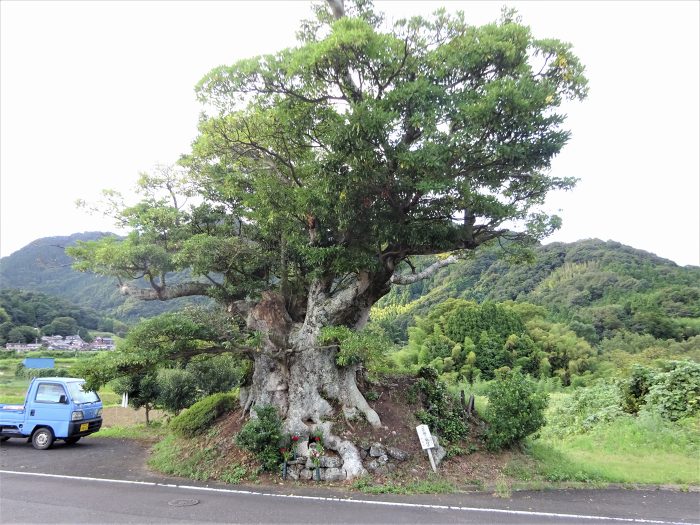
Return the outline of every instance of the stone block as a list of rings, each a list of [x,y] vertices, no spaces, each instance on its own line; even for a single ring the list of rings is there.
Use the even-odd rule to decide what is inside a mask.
[[[321,479],[327,481],[341,481],[346,479],[346,473],[342,469],[338,468],[327,468],[325,469],[321,469]]]
[[[369,453],[370,456],[375,457],[379,457],[386,454],[386,450],[384,446],[380,443],[373,443],[370,448]]]
[[[395,447],[387,447],[387,454],[392,458],[399,461],[406,461],[411,456],[407,452]]]
[[[334,456],[323,456],[319,459],[321,459],[320,466],[323,468],[334,468],[339,469],[342,465],[342,461],[340,457]]]

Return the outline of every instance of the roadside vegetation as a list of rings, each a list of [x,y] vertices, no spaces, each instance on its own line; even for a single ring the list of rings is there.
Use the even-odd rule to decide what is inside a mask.
[[[549,191],[573,188],[574,179],[553,177],[548,166],[568,140],[561,103],[587,96],[584,68],[567,43],[535,37],[513,10],[504,9],[498,22],[473,28],[463,15],[444,12],[385,25],[369,1],[320,3],[315,18],[301,26],[298,47],[212,69],[196,87],[204,107],[197,137],[177,167],[162,167],[138,179],[136,204],[111,200],[107,213],[133,229],[126,237],[100,236],[67,248],[76,269],[118,279],[121,293],[156,303],[189,298],[190,306],[143,319],[128,330],[116,351],[57,359],[57,372],[80,376],[111,405],[128,393],[130,407],[144,414],[143,426],[106,428],[103,435],[149,434],[158,438],[149,465],[167,474],[229,482],[277,482],[291,471],[294,480],[322,478],[372,493],[440,492],[488,488],[504,498],[521,485],[632,483],[699,485],[700,351],[700,267],[683,268],[645,252],[599,240],[539,245],[561,222],[539,208]],[[41,318],[37,298],[10,291],[0,296],[12,309],[0,310],[0,338],[30,340],[41,330],[126,328],[113,319]],[[35,371],[23,369],[8,355],[0,369],[2,388],[15,401]],[[442,462],[435,477],[414,432],[417,424],[429,425]],[[165,416],[153,425],[154,411]]]

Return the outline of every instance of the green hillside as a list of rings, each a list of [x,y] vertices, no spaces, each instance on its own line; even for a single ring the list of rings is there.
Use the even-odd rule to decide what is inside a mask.
[[[165,312],[175,310],[192,303],[193,299],[183,298],[168,302],[144,302],[123,296],[118,292],[116,280],[93,274],[77,272],[71,268],[73,261],[65,252],[65,248],[79,241],[95,240],[110,234],[102,232],[86,232],[66,236],[42,238],[35,241],[7,257],[0,259],[0,290],[14,289],[42,293],[63,299],[74,304],[93,309],[102,316],[114,318],[129,323]]]
[[[37,337],[45,335],[56,335],[65,336],[79,334],[85,341],[91,341],[90,330],[124,335],[127,328],[125,324],[105,317],[99,314],[92,308],[80,307],[59,298],[40,293],[7,289],[0,291],[0,347],[8,343],[34,343]]]
[[[450,298],[471,300],[480,303],[486,301],[498,302],[507,301],[526,302],[545,307],[549,320],[567,324],[572,330],[592,344],[597,344],[624,332],[647,334],[659,339],[684,340],[700,333],[700,267],[692,266],[680,267],[671,261],[615,242],[590,239],[567,244],[555,243],[537,247],[531,264],[513,264],[503,257],[503,251],[498,248],[483,251],[475,258],[458,262],[439,271],[430,279],[407,286],[394,287],[390,293],[379,301],[373,310],[372,319],[386,329],[397,342],[408,341],[407,327],[415,324],[415,317],[425,317],[432,308]]]

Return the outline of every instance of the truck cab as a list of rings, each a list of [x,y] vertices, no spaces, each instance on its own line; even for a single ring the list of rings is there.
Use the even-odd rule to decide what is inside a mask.
[[[12,438],[30,438],[35,449],[42,450],[49,449],[58,438],[69,444],[74,444],[82,437],[98,431],[102,424],[102,403],[97,393],[83,390],[84,380],[79,378],[46,377],[32,379],[23,405],[0,405],[0,442]]]

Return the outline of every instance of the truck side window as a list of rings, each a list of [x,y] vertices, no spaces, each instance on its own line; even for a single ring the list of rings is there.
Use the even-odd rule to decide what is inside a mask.
[[[65,395],[65,391],[61,385],[55,384],[43,383],[38,386],[36,395],[35,399],[37,402],[52,403],[59,403],[61,395]]]

